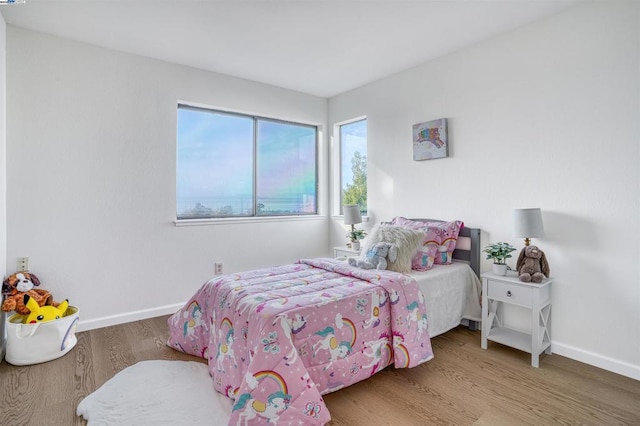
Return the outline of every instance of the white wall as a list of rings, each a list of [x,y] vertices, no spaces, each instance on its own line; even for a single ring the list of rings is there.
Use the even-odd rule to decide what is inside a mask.
[[[534,242],[546,252],[554,278],[552,339],[555,352],[640,379],[640,190],[640,2],[596,2],[578,6],[558,15],[331,99],[329,104],[330,124],[365,114],[368,119],[369,208],[374,222],[398,215],[464,220],[467,225],[485,230],[483,244],[505,240],[521,248],[521,240],[510,236],[510,213],[512,208],[541,207],[547,236]],[[411,126],[417,122],[448,117],[451,146],[449,159],[412,162]],[[331,229],[332,244],[344,242],[342,227],[336,220]],[[522,322],[521,311],[512,317],[517,326]]]
[[[3,280],[6,275],[7,267],[6,260],[7,256],[6,233],[6,115],[5,111],[6,93],[6,86],[5,82],[6,68],[5,58],[6,48],[6,24],[3,17],[0,14],[0,276]],[[5,314],[0,311],[0,361],[3,357],[5,346]]]
[[[299,257],[324,256],[330,246],[344,243],[344,230],[338,220],[332,222],[328,241],[326,220],[178,227],[172,226],[175,208],[175,102],[182,100],[322,125],[366,115],[369,123],[369,205],[373,223],[397,215],[458,218],[485,231],[485,242],[507,240],[520,247],[521,242],[510,235],[508,221],[512,207],[542,207],[547,236],[535,242],[547,252],[554,277],[553,346],[556,352],[640,379],[640,253],[636,242],[640,236],[639,163],[640,158],[639,3],[630,2],[594,2],[334,98],[329,101],[330,121],[325,99],[149,59],[128,55],[11,27],[7,28],[7,218],[1,218],[5,192],[0,184],[0,233],[7,222],[7,254],[0,244],[0,268],[11,273],[17,257],[30,256],[31,268],[58,299],[67,297],[80,308],[84,329],[173,310],[212,274],[214,261],[223,261],[227,272],[289,262]],[[411,160],[411,124],[441,117],[450,118],[451,157],[446,159],[417,162]],[[321,207],[326,205],[327,195],[325,167],[321,167]],[[494,183],[493,173],[504,177],[504,182]],[[0,133],[0,162],[4,158]],[[326,161],[325,137],[321,153]]]
[[[81,330],[177,310],[175,305],[186,301],[213,273],[215,260],[224,262],[225,273],[293,262],[300,257],[315,257],[329,254],[326,211],[321,218],[291,221],[180,227],[174,226],[175,213],[176,111],[178,99],[327,127],[327,99],[87,45],[9,26],[7,31],[8,209],[8,263],[13,265],[17,257],[30,256],[30,268],[57,300],[68,298],[81,311]],[[326,165],[320,173],[320,206],[326,206]],[[326,162],[326,137],[322,136],[321,159]]]

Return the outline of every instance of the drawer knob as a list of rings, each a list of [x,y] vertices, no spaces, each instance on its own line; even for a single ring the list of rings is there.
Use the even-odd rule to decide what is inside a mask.
[[[511,291],[507,291],[507,293],[506,293],[508,297],[511,297],[512,295]]]

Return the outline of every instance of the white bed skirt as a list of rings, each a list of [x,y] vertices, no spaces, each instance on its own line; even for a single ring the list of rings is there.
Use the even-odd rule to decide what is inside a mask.
[[[437,336],[458,326],[463,319],[481,322],[481,307],[480,302],[482,285],[479,279],[468,264],[454,261],[451,265],[434,265],[433,269],[424,272],[412,271],[408,274],[416,280],[425,298],[428,320],[428,330],[431,337]]]

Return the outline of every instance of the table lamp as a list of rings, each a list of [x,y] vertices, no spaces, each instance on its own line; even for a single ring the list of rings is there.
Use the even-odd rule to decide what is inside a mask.
[[[530,238],[538,238],[544,236],[544,229],[542,220],[541,209],[539,208],[530,208],[526,209],[514,209],[512,214],[513,220],[513,236],[525,238],[525,247],[530,245]]]
[[[362,223],[362,218],[359,205],[343,205],[344,225],[351,225],[351,236],[355,230],[355,225],[361,223]]]

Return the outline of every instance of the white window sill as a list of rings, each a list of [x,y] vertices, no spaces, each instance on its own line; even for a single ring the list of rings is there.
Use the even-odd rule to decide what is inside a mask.
[[[344,216],[342,215],[333,215],[331,218],[335,220],[339,220],[342,221],[344,220]],[[363,216],[362,219],[363,223],[365,222],[369,222],[369,217],[367,216]]]
[[[182,219],[174,220],[174,224],[176,227],[189,226],[214,225],[240,224],[243,223],[258,223],[279,222],[300,221],[325,220],[327,216],[319,215],[299,215],[297,216],[272,216],[250,217],[209,218],[203,219]]]

